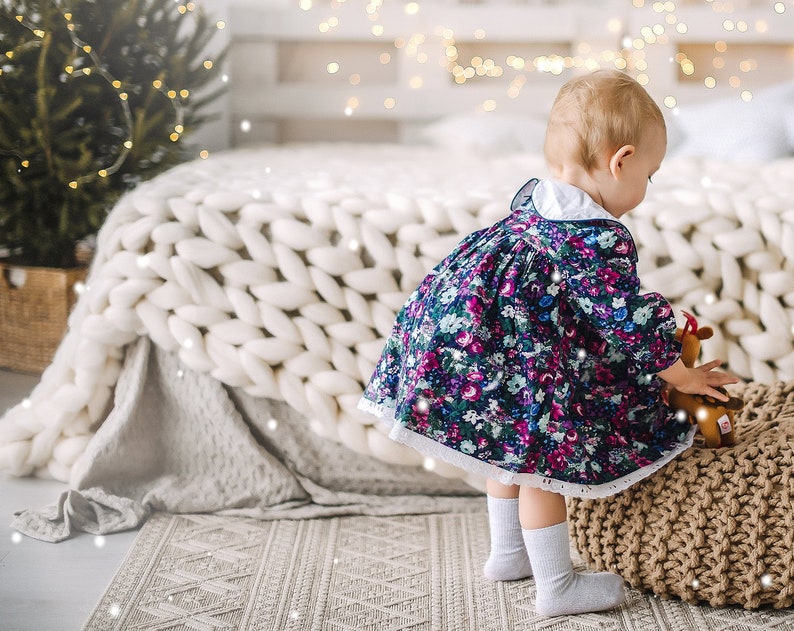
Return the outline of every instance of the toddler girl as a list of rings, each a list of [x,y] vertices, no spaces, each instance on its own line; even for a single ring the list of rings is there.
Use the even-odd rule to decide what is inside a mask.
[[[719,361],[687,369],[680,360],[680,345],[674,340],[676,321],[670,305],[659,293],[639,293],[635,243],[619,219],[643,200],[648,182],[660,166],[666,150],[666,131],[662,113],[644,89],[624,72],[600,71],[567,82],[554,101],[547,129],[545,156],[553,179],[531,180],[515,195],[509,216],[490,227],[468,235],[422,282],[400,311],[360,406],[392,424],[391,438],[486,478],[491,552],[483,572],[491,580],[513,580],[535,575],[537,613],[550,616],[598,611],[621,605],[625,597],[622,578],[611,573],[579,574],[571,566],[565,496],[602,497],[617,493],[653,473],[691,445],[693,430],[660,400],[663,386],[727,400],[714,388],[737,380],[715,370]]]

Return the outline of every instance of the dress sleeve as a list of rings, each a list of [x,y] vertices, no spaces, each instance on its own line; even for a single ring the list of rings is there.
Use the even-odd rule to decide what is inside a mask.
[[[558,250],[557,270],[560,276],[561,286],[577,316],[589,323],[606,342],[651,371],[658,372],[672,365],[680,355],[680,343],[675,340],[676,323],[671,304],[657,292],[639,293],[640,282],[636,269],[636,255],[633,240],[623,227],[594,225],[569,237]]]

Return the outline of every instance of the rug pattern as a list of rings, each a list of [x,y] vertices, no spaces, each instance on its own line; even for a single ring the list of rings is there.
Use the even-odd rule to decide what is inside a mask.
[[[720,608],[698,607],[629,590],[626,605],[608,612],[549,619],[534,614],[534,580],[491,584],[480,573],[488,552],[487,521],[485,513],[469,513],[267,521],[211,515],[155,515],[144,525],[123,564],[84,627],[84,631],[183,629],[206,631],[221,629],[248,630],[315,630],[330,631],[445,630],[493,631],[514,630],[582,631],[589,630],[626,631],[678,630],[733,631],[794,628],[794,610]]]

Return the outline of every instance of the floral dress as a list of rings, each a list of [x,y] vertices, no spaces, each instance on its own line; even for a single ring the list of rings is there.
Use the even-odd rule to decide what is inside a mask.
[[[627,229],[578,188],[552,180],[531,180],[516,194],[509,216],[488,228],[469,234],[416,288],[399,313],[359,406],[392,424],[391,438],[474,473],[487,476],[506,484],[526,484],[567,495],[602,497],[618,492],[655,471],[691,445],[694,430],[661,401],[662,382],[655,374],[673,364],[680,355],[680,344],[674,340],[676,321],[670,305],[659,293],[639,293],[635,244]]]

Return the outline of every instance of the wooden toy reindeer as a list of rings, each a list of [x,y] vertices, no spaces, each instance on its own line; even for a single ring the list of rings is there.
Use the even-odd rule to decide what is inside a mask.
[[[732,395],[727,403],[706,395],[685,394],[671,388],[667,394],[667,402],[672,409],[686,413],[691,424],[696,424],[705,441],[707,447],[716,448],[735,444],[734,413],[744,407],[743,400]],[[693,367],[700,353],[701,341],[713,336],[713,329],[707,326],[699,328],[695,316],[683,311],[686,321],[684,327],[678,329],[676,337],[682,344],[682,361],[688,367]],[[718,391],[728,394],[724,388],[718,387]]]

